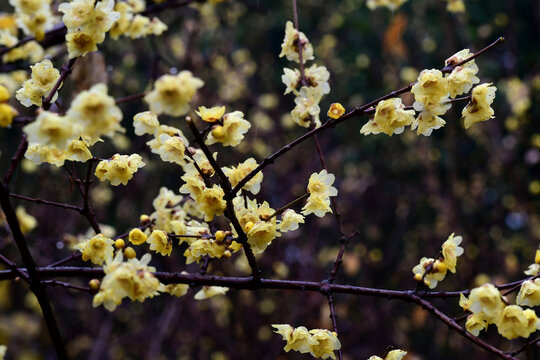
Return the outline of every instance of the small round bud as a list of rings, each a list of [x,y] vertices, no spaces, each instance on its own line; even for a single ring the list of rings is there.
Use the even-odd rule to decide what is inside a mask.
[[[91,279],[88,284],[91,290],[98,290],[100,287],[100,280],[96,279]]]
[[[122,239],[117,239],[114,244],[114,246],[118,249],[123,249],[125,246],[126,245],[124,240]]]
[[[150,221],[151,223],[151,219],[148,215],[144,214],[140,216],[140,222],[142,226],[144,226],[148,224]]]
[[[138,228],[134,228],[136,229],[131,230],[129,234],[129,240],[132,244],[136,245],[140,245],[146,242],[147,238],[147,235]]]
[[[230,250],[226,250],[223,254],[224,257],[229,258],[233,255],[232,254]]]
[[[433,266],[433,270],[436,272],[441,273],[446,273],[447,269],[447,265],[443,262],[439,261],[441,260],[436,260]]]
[[[540,264],[540,249],[538,250],[536,250],[535,258],[535,262],[536,264]]]
[[[215,233],[215,238],[217,242],[222,242],[225,238],[226,236],[224,231],[223,231],[220,230]]]
[[[211,133],[214,138],[218,138],[218,139],[223,137],[224,135],[224,131],[222,126],[218,125],[212,128],[214,129],[211,132]]]
[[[128,259],[132,259],[136,257],[136,253],[134,249],[131,247],[126,247],[124,250],[124,256]]]
[[[244,227],[245,232],[249,232],[253,227],[255,225],[254,223],[250,221],[251,222],[246,223]]]
[[[414,280],[418,282],[422,281],[423,276],[422,274],[418,274],[418,273],[414,275]]]
[[[339,103],[332,103],[330,107],[327,114],[330,118],[335,119],[337,119],[341,117],[345,112],[345,108]]]

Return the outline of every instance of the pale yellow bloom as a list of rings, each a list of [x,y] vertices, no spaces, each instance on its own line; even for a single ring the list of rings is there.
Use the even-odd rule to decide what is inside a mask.
[[[236,213],[240,224],[244,230],[248,238],[248,242],[255,253],[260,253],[264,251],[276,237],[281,236],[277,230],[277,222],[275,217],[269,218],[275,212],[266,201],[259,205],[255,200],[248,200],[246,205],[246,203],[242,197],[238,196],[233,199],[234,210]],[[233,232],[237,235],[235,229]]]
[[[491,85],[491,83],[486,83],[477,86],[472,90],[471,100],[467,106],[463,109],[462,114],[464,118],[464,127],[467,129],[475,123],[488,120],[494,117],[494,110],[489,106],[492,104],[495,97],[496,87]]]
[[[302,84],[300,71],[297,69],[284,68],[284,73],[282,76],[282,81],[286,86],[285,94],[292,92],[294,94],[298,96],[300,92],[297,90],[303,86],[315,88],[322,94],[328,94],[330,91],[330,87],[328,81],[330,74],[325,66],[318,66],[315,64],[304,69],[305,83]]]
[[[221,119],[225,112],[225,106],[208,108],[201,106],[196,113],[200,116],[203,121],[210,122],[210,123],[217,122]]]
[[[72,140],[68,145],[65,151],[65,159],[72,161],[85,162],[93,157],[86,143],[82,140]]]
[[[461,293],[459,304],[462,308],[475,314],[483,313],[485,315],[488,322],[493,322],[493,319],[497,319],[505,306],[498,289],[493,285],[488,283],[472,290],[471,291],[468,299]]]
[[[180,297],[186,294],[189,289],[189,285],[187,284],[168,284],[170,285],[162,286],[160,290],[161,292],[165,292],[177,297]]]
[[[243,118],[244,114],[239,111],[234,111],[234,112],[225,114],[223,117],[223,125],[216,125],[208,135],[205,144],[210,145],[216,143],[220,143],[224,146],[235,146],[240,143],[251,126],[251,124]]]
[[[283,214],[280,222],[278,225],[279,231],[284,232],[293,231],[298,229],[300,223],[304,224],[304,217],[300,214],[296,213],[293,209],[287,209]]]
[[[334,351],[341,349],[341,344],[338,338],[336,333],[325,329],[313,329],[308,332],[313,336],[311,337],[319,343],[310,346],[310,352],[311,355],[316,358],[327,359],[327,358],[336,359]]]
[[[442,115],[452,106],[449,102],[449,91],[448,80],[444,78],[442,72],[435,69],[423,70],[418,77],[417,82],[412,87],[410,92],[414,94],[415,100],[413,106],[416,111],[427,111],[434,115]]]
[[[319,88],[305,87],[304,85],[300,90],[298,95],[295,99],[295,108],[291,111],[291,115],[294,122],[303,127],[308,127],[313,126],[317,128],[321,126],[321,122],[319,117],[320,111],[319,103],[323,94]]]
[[[459,246],[462,240],[461,236],[454,237],[454,234],[451,234],[447,240],[443,243],[442,248],[442,253],[444,258],[444,262],[447,267],[452,273],[456,272],[457,257],[462,255],[464,251],[462,247]]]
[[[8,104],[4,103],[0,103],[0,127],[7,127],[11,125],[13,121],[13,119],[18,113],[13,107]]]
[[[45,146],[52,145],[60,149],[64,149],[68,144],[77,134],[77,130],[68,118],[48,111],[42,111],[37,117],[35,121],[25,126],[23,129],[27,136],[28,142],[31,144],[37,144]]]
[[[272,327],[276,328],[275,332],[281,335],[283,339],[287,342],[284,349],[287,353],[291,350],[298,351],[302,353],[306,353],[310,352],[311,346],[318,344],[317,340],[314,339],[306,328],[302,326],[297,328],[293,328],[293,327],[287,324],[272,324]]]
[[[148,238],[147,241],[150,245],[150,250],[154,250],[164,256],[170,256],[172,251],[172,242],[165,231],[158,230],[154,230]]]
[[[156,153],[160,156],[163,161],[168,162],[175,163],[179,165],[184,165],[186,162],[186,157],[185,153],[186,149],[186,146],[182,137],[176,136],[172,137],[166,134],[161,134],[163,135],[159,135],[158,141],[161,145],[156,149],[152,149],[152,152]]]
[[[522,284],[519,292],[516,299],[516,304],[522,306],[527,306],[532,307],[540,305],[540,280],[538,277],[537,279],[524,281]]]
[[[289,61],[294,61],[300,63],[299,55],[299,51],[298,49],[300,44],[302,51],[302,57],[303,63],[309,60],[314,60],[313,52],[313,48],[311,44],[303,32],[298,32],[294,27],[292,21],[287,21],[286,26],[285,32],[285,36],[283,42],[281,46],[282,50],[278,57],[286,56]]]
[[[407,353],[407,352],[402,350],[396,349],[397,350],[392,350],[386,355],[385,360],[401,360]]]
[[[482,313],[473,314],[468,316],[467,319],[465,326],[468,332],[472,333],[473,335],[478,336],[480,332],[480,331],[485,330],[488,328],[489,324],[488,322],[485,314],[481,312]]]
[[[159,125],[158,116],[149,111],[147,111],[136,114],[133,119],[133,123],[136,135],[141,136],[145,134],[152,134],[156,131],[160,124]]]
[[[158,115],[165,113],[172,116],[180,116],[186,114],[190,109],[189,103],[195,95],[196,91],[204,85],[203,81],[193,76],[190,71],[184,70],[175,75],[163,75],[154,83],[154,89],[143,98],[150,105],[150,111]]]
[[[115,154],[110,160],[104,160],[98,163],[94,174],[102,181],[106,179],[110,181],[111,185],[116,186],[120,184],[126,185],[129,180],[133,177],[133,175],[137,170],[145,165],[140,155],[136,154],[126,155]]]
[[[417,135],[431,136],[433,130],[443,127],[447,123],[443,119],[436,115],[428,111],[422,111],[418,116],[416,120],[412,123],[411,128],[413,130],[417,129]]]
[[[540,321],[533,310],[530,309],[524,310],[519,306],[515,305],[510,305],[505,307],[500,316],[497,320],[496,323],[499,334],[508,339],[513,339],[519,337],[528,338],[530,334],[540,329]]]
[[[44,162],[55,165],[59,167],[63,165],[65,161],[65,151],[54,146],[49,146],[43,145],[36,143],[30,143],[26,152],[25,153],[25,158],[33,162],[38,165]]]
[[[210,298],[218,295],[222,295],[226,293],[226,292],[230,289],[226,287],[214,286],[204,286],[195,294],[194,298],[197,300],[202,300]]]
[[[367,0],[366,4],[368,8],[372,10],[379,7],[386,7],[392,11],[396,10],[398,8],[404,3],[408,0]]]
[[[329,173],[324,169],[319,173],[313,173],[310,177],[307,190],[310,195],[305,205],[302,209],[302,214],[307,215],[313,213],[317,216],[320,217],[324,216],[326,212],[332,212],[330,205],[330,196],[336,196],[338,192],[336,188],[332,186],[335,179],[334,175]]]
[[[209,221],[213,220],[214,216],[222,215],[226,207],[226,203],[224,199],[224,192],[222,188],[218,185],[214,184],[212,188],[207,188],[203,189],[202,193],[195,199],[198,205],[200,210],[205,214],[205,221]]]
[[[22,233],[24,234],[29,232],[33,230],[37,225],[37,221],[35,217],[27,213],[23,206],[18,206],[16,209],[16,216]]]
[[[183,253],[186,258],[186,265],[195,262],[199,262],[203,256],[208,256],[212,258],[220,258],[225,254],[226,248],[223,244],[219,244],[215,241],[211,239],[197,239],[191,243],[188,249]]]
[[[423,257],[420,261],[420,263],[414,267],[413,267],[412,271],[415,275],[415,280],[420,281],[423,277],[425,285],[432,289],[436,287],[439,281],[442,281],[445,277],[447,271],[446,267],[438,268],[440,267],[435,267],[435,259]],[[426,274],[425,273],[429,266],[432,266],[432,270]]]
[[[102,234],[98,234],[90,239],[78,244],[74,248],[81,251],[83,260],[86,261],[90,260],[93,263],[97,265],[101,265],[105,262],[110,262],[113,257],[114,248],[113,246],[114,242],[111,238],[106,237]]]
[[[223,167],[223,171],[227,177],[228,177],[232,187],[235,187],[245,176],[256,168],[258,164],[254,158],[250,158],[241,163],[236,167],[227,168],[229,167]],[[254,194],[258,194],[261,187],[261,183],[263,179],[263,173],[259,172],[249,181],[246,184],[243,188],[244,189]]]
[[[404,110],[404,106],[400,98],[391,98],[380,102],[377,104],[374,117],[360,129],[360,133],[365,135],[372,134],[377,134],[383,132],[391,137],[394,134],[401,134],[404,130],[405,126],[411,125],[414,121],[415,110]]]
[[[30,79],[24,82],[22,88],[16,92],[16,97],[24,106],[28,107],[32,105],[42,106],[42,98],[45,98],[49,96],[51,91],[58,80],[60,76],[59,70],[55,69],[51,61],[46,59],[36,64],[31,66],[32,74]],[[56,92],[50,101],[53,102],[56,100],[58,94]]]
[[[454,98],[458,95],[468,92],[472,87],[475,84],[479,83],[479,79],[476,75],[478,71],[478,67],[473,59],[462,65],[454,67],[451,73],[446,75],[446,79],[448,80],[448,85],[450,93],[450,98]],[[469,58],[472,55],[468,49],[463,49],[445,61],[445,66],[454,66],[464,60]]]

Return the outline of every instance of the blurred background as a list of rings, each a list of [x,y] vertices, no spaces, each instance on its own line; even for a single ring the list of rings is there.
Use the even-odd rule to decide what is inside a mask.
[[[318,136],[330,171],[336,175],[337,199],[346,233],[360,230],[347,249],[336,283],[407,291],[415,286],[411,270],[423,256],[434,257],[450,233],[463,236],[464,255],[458,259],[457,274],[449,274],[436,289],[451,291],[471,288],[490,281],[498,284],[519,280],[533,260],[540,238],[540,97],[539,1],[496,1],[465,0],[466,13],[448,13],[445,1],[411,0],[395,11],[382,8],[371,11],[362,0],[299,0],[299,26],[314,46],[315,62],[329,68],[331,92],[320,103],[323,116],[332,102],[341,102],[347,111],[416,80],[420,70],[444,67],[444,60],[465,47],[475,52],[503,35],[507,41],[476,60],[481,81],[496,84],[495,118],[465,130],[460,116],[463,104],[457,104],[443,117],[447,124],[427,138],[408,129],[401,135],[360,135],[359,130],[370,118],[353,118]],[[67,108],[75,93],[106,80],[111,95],[117,98],[147,91],[158,76],[186,69],[206,82],[193,102],[193,107],[225,105],[228,111],[241,110],[252,125],[243,143],[232,150],[214,145],[221,166],[231,166],[250,157],[260,160],[307,131],[293,123],[288,114],[294,106],[294,96],[283,95],[282,68],[296,65],[279,56],[286,20],[292,20],[292,1],[232,0],[214,4],[202,2],[157,13],[170,29],[160,38],[105,40],[99,52],[85,56],[60,91],[60,103]],[[48,290],[64,340],[73,359],[307,359],[311,356],[282,350],[284,343],[269,324],[289,323],[293,326],[331,329],[328,304],[321,294],[271,290],[235,291],[204,301],[193,300],[194,288],[180,299],[163,295],[140,304],[126,300],[113,314],[100,307],[93,310],[91,295],[57,287]],[[409,352],[408,359],[494,358],[468,342],[417,306],[393,300],[345,295],[334,295],[344,359],[363,359],[384,353],[388,344]],[[181,185],[182,168],[165,164],[144,144],[151,139],[133,135],[132,116],[148,108],[141,100],[122,104],[126,134],[94,146],[92,154],[106,159],[116,153],[140,153],[147,164],[127,186],[114,187],[96,180],[90,196],[100,223],[114,227],[119,235],[138,225],[139,215],[153,213],[152,202],[163,185],[176,192]],[[264,277],[318,281],[327,278],[340,243],[335,218],[329,214],[322,218],[310,216],[300,229],[275,240],[258,261]],[[36,301],[24,283],[0,282],[0,344],[8,344],[7,359],[51,359],[55,356]],[[70,235],[85,234],[90,224],[76,213],[12,199],[38,220],[38,226],[26,235],[37,263],[42,266],[70,255]],[[277,209],[304,192],[310,174],[322,169],[312,139],[266,168],[259,198]],[[35,166],[25,160],[12,181],[13,193],[73,204],[83,203],[65,171],[49,165]],[[247,276],[250,272],[241,252],[231,258],[210,262],[209,275]],[[3,175],[21,135],[21,125],[0,129],[0,168]],[[162,271],[199,271],[197,264],[185,266],[184,247],[175,245],[171,258],[154,257],[152,264]],[[22,264],[4,223],[0,225],[0,253]],[[523,340],[506,341],[492,327],[481,338],[505,350],[521,347]],[[462,315],[457,298],[433,301],[450,316]],[[58,45],[47,49],[58,69],[67,60],[64,46]],[[189,134],[183,119],[160,116],[161,123],[177,126]],[[33,114],[14,99],[10,100],[23,116]],[[85,176],[86,165],[74,164],[79,176]],[[0,82],[13,81],[13,74],[0,74]],[[1,2],[0,11],[13,12],[8,2]],[[401,97],[408,106],[414,100],[410,93]],[[86,284],[87,279],[73,279],[73,283]],[[216,227],[225,226],[223,219],[217,219]],[[72,265],[87,266],[81,259]],[[531,357],[540,355],[537,347]]]

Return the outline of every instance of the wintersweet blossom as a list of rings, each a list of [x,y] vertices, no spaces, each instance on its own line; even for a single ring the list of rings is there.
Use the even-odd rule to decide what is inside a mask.
[[[313,52],[313,48],[311,44],[304,33],[296,30],[293,25],[291,21],[286,22],[285,36],[283,42],[281,46],[281,52],[278,57],[286,56],[289,61],[294,61],[300,63],[299,54],[299,45],[302,49],[302,59],[303,63],[309,60],[314,60]]]
[[[210,298],[218,295],[222,295],[226,293],[226,292],[230,289],[226,287],[214,286],[204,286],[195,294],[194,298],[197,300],[202,300]]]
[[[136,114],[133,119],[134,131],[136,135],[141,136],[145,134],[152,134],[156,131],[160,124],[156,115],[149,111],[147,111]]]
[[[488,120],[494,117],[494,110],[489,106],[492,104],[495,97],[496,87],[491,85],[491,83],[486,83],[477,86],[472,90],[471,100],[467,106],[463,109],[462,114],[464,118],[464,127],[467,129],[475,123]]]
[[[443,119],[436,115],[428,111],[422,111],[414,121],[411,126],[412,131],[413,130],[417,129],[417,135],[431,136],[432,131],[442,127],[447,123]]]
[[[184,70],[175,75],[163,75],[154,83],[154,89],[147,94],[144,98],[145,102],[148,103],[152,112],[157,115],[164,114],[175,116],[185,115],[190,109],[189,103],[195,95],[196,91],[205,84],[201,79],[194,77],[190,71]]]
[[[103,160],[98,163],[94,174],[102,181],[106,179],[110,181],[111,185],[116,186],[120,184],[126,185],[129,180],[133,177],[133,175],[137,170],[145,165],[140,155],[136,154],[126,155],[115,154],[110,160]]]
[[[308,332],[312,335],[312,338],[318,342],[316,345],[311,345],[310,350],[311,355],[316,358],[327,359],[327,358],[336,359],[334,351],[341,349],[341,343],[337,337],[337,333],[330,331],[326,329],[313,329]]]
[[[333,119],[337,119],[341,117],[345,112],[345,108],[339,103],[332,103],[328,111],[327,116]]]
[[[423,257],[420,261],[420,263],[414,267],[413,267],[412,271],[415,275],[415,281],[423,281],[425,285],[432,289],[436,287],[438,282],[444,280],[447,270],[446,266],[442,265],[441,261],[430,258]],[[432,271],[426,272],[428,268]]]
[[[31,78],[23,83],[22,87],[16,93],[16,97],[25,107],[29,107],[32,105],[42,106],[42,99],[50,96],[50,92],[54,87],[60,76],[60,72],[55,68],[50,60],[46,59],[34,65],[30,66],[32,73]],[[50,101],[54,102],[56,99],[58,94],[56,92]]]
[[[197,239],[191,243],[188,249],[183,253],[186,258],[186,265],[195,262],[199,262],[203,256],[208,256],[212,258],[219,258],[223,257],[226,251],[226,246],[215,241],[211,239]]]
[[[60,149],[64,149],[77,133],[73,124],[67,117],[46,111],[40,112],[35,121],[25,126],[23,130],[27,136],[29,144],[52,145]]]
[[[234,112],[225,114],[223,117],[223,125],[215,125],[205,141],[205,144],[210,145],[216,143],[220,143],[224,146],[235,146],[240,143],[251,126],[249,122],[243,118],[244,114],[239,111],[234,111]]]
[[[74,248],[81,251],[83,260],[86,261],[90,260],[93,263],[97,265],[101,265],[105,262],[111,261],[113,257],[114,247],[113,248],[114,241],[100,233],[88,240],[78,244]]]
[[[300,90],[299,95],[295,99],[295,108],[291,111],[291,115],[294,122],[303,127],[308,127],[312,126],[317,127],[321,127],[321,122],[319,118],[320,110],[319,102],[321,101],[322,94],[320,89],[307,87],[303,86]]]
[[[211,221],[216,216],[222,215],[226,207],[226,203],[224,199],[224,192],[221,186],[215,184],[210,188],[204,188],[201,194],[195,199],[199,208],[204,214],[205,221]]]
[[[147,239],[146,242],[150,244],[150,250],[154,250],[164,256],[170,256],[172,251],[172,242],[169,238],[167,232],[160,230],[153,230],[151,234]]]
[[[284,68],[284,73],[281,78],[286,87],[284,94],[287,94],[291,92],[296,95],[299,95],[299,89],[303,86],[314,88],[323,95],[330,93],[330,87],[328,82],[330,74],[326,67],[313,64],[313,65],[304,69],[304,80],[302,83],[301,72],[297,69]]]
[[[416,111],[426,111],[434,115],[442,115],[451,107],[451,103],[449,103],[449,91],[448,80],[443,75],[441,71],[434,69],[429,70],[424,70],[420,73],[416,83],[412,87],[410,92],[414,94],[415,100],[413,106]]]
[[[540,305],[540,279],[538,278],[533,280],[527,280],[522,283],[521,287],[516,299],[516,304],[522,306],[527,306],[532,307]]]
[[[475,314],[483,313],[485,316],[487,321],[491,322],[499,316],[505,306],[498,289],[493,285],[488,283],[474,289],[472,289],[468,298],[461,293],[459,304],[462,308]]]
[[[189,285],[187,284],[173,284],[163,285],[163,283],[159,291],[162,292],[168,293],[173,296],[180,297],[186,294],[189,289]]]
[[[234,209],[240,224],[248,238],[248,242],[255,253],[261,253],[270,245],[273,240],[280,235],[277,229],[277,222],[275,216],[270,218],[275,212],[265,200],[262,204],[258,204],[256,200],[250,200],[244,201],[243,197],[238,196],[233,199]],[[232,231],[237,235],[235,230]]]
[[[312,213],[319,217],[323,216],[328,212],[332,212],[330,205],[330,196],[336,196],[338,192],[336,188],[332,186],[336,177],[324,169],[319,173],[313,173],[310,177],[307,190],[310,195],[305,205],[302,209],[302,214],[307,215]]]
[[[405,126],[411,125],[414,121],[415,110],[404,110],[404,106],[400,98],[391,98],[380,102],[377,104],[374,117],[364,125],[360,131],[360,133],[365,135],[372,134],[377,134],[383,132],[391,137],[394,134],[401,134],[404,130]]]
[[[304,223],[304,216],[295,212],[295,211],[291,209],[286,209],[282,215],[281,220],[278,225],[279,232],[284,232],[293,231],[299,228],[299,224]]]
[[[460,66],[455,66],[460,62],[467,59],[472,55],[469,49],[463,49],[449,58],[445,62],[445,66],[454,66],[454,67],[451,73],[446,75],[446,77],[450,94],[450,98],[454,98],[458,95],[468,92],[474,84],[481,82],[476,75],[478,72],[478,67],[473,59]]]
[[[89,149],[87,144],[82,140],[72,140],[68,145],[65,151],[65,159],[67,160],[81,162],[85,162],[89,160],[93,157]]]
[[[462,240],[461,236],[454,237],[454,233],[452,233],[447,240],[443,243],[442,248],[442,252],[444,259],[444,263],[450,272],[455,273],[456,271],[457,257],[462,255],[464,251],[462,247],[459,246]]]
[[[298,327],[294,329],[291,325],[285,324],[272,324],[272,327],[276,329],[275,332],[280,335],[286,342],[284,349],[287,353],[291,350],[297,351],[301,353],[309,353],[312,345],[318,345],[318,341],[309,333],[308,329],[303,326]]]
[[[13,121],[13,119],[18,113],[13,107],[8,104],[4,103],[0,103],[0,127],[7,127],[11,125]]]
[[[212,123],[214,122],[218,122],[223,116],[225,112],[225,106],[208,108],[202,106],[197,110],[199,111],[195,111],[197,115],[199,115],[203,121]]]
[[[129,233],[129,237],[128,238],[131,243],[135,245],[140,245],[146,242],[147,240],[147,236],[143,231],[138,228],[134,228],[136,229],[132,229]]]
[[[469,332],[476,336],[479,336],[480,331],[488,329],[489,323],[487,320],[486,315],[483,313],[478,313],[476,314],[472,314],[468,316],[466,322],[465,326],[468,332]]]
[[[540,321],[533,310],[530,309],[524,310],[518,305],[510,305],[505,307],[496,323],[499,334],[508,339],[513,339],[519,337],[528,338],[530,334],[540,329]]]
[[[408,0],[368,0],[366,4],[368,8],[372,10],[379,7],[386,7],[392,11],[396,10],[398,8],[404,3]]]
[[[27,213],[24,207],[22,206],[18,206],[15,211],[18,222],[22,233],[25,234],[35,229],[38,223],[35,217]]]
[[[234,167],[229,168],[227,167],[223,167],[223,171],[227,177],[228,177],[232,187],[234,187],[248,174],[256,168],[258,164],[254,158],[250,158]],[[261,183],[263,179],[263,173],[259,172],[249,181],[246,184],[242,189],[249,191],[255,195],[259,193],[261,187]]]

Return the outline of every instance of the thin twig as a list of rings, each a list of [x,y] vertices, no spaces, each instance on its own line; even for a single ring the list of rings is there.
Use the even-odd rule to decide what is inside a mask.
[[[12,197],[23,200],[33,202],[38,204],[42,204],[61,208],[65,209],[72,210],[79,212],[82,211],[82,208],[73,205],[62,203],[46,200],[45,200],[38,198],[33,198],[13,193],[8,194]]]

